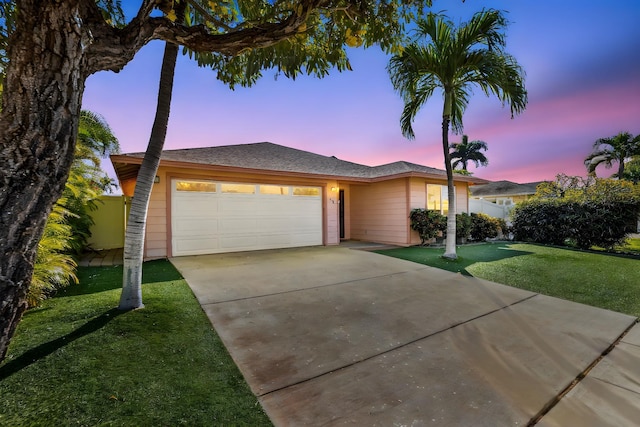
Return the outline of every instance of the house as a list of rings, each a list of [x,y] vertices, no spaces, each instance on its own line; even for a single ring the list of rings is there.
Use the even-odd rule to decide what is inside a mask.
[[[342,238],[406,246],[421,243],[418,235],[410,229],[408,216],[411,209],[425,207],[447,212],[446,171],[403,161],[372,167],[266,142],[260,143],[163,151],[155,183],[151,195],[146,228],[145,259],[176,256],[317,245],[337,245]],[[110,156],[124,194],[132,197],[136,178],[144,153],[133,153]],[[458,212],[468,212],[468,187],[488,181],[468,176],[456,176],[455,181]]]
[[[477,213],[485,213],[491,216],[502,218],[507,218],[510,211],[514,205],[529,198],[535,194],[537,186],[544,181],[540,181],[521,184],[504,180],[502,181],[496,181],[470,187],[470,212]]]

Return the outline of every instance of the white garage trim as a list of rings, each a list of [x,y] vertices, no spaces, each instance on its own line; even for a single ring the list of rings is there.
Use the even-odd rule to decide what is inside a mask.
[[[322,188],[309,186],[237,183],[231,182],[184,179],[171,179],[171,214],[172,256],[204,254],[282,248],[319,245],[323,243],[322,200]]]

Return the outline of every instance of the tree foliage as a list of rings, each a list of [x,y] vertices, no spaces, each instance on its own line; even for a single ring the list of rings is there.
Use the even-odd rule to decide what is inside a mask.
[[[458,166],[462,166],[462,170],[467,171],[468,162],[473,162],[476,168],[480,166],[488,166],[488,160],[482,151],[486,151],[488,147],[486,142],[480,140],[468,141],[468,135],[463,135],[460,143],[454,143],[450,144],[451,158],[453,161],[452,166],[455,170]]]
[[[627,180],[632,182],[636,184],[640,183],[640,154],[632,157],[630,161],[626,164],[624,172],[621,177],[621,179]]]
[[[624,178],[625,174],[625,166],[627,162],[631,160],[633,156],[640,156],[640,135],[634,136],[627,132],[621,132],[616,135],[611,137],[597,139],[593,145],[593,151],[584,161],[588,174],[595,177],[597,167],[603,165],[608,169],[612,168],[614,163],[618,163],[618,171],[613,177]]]

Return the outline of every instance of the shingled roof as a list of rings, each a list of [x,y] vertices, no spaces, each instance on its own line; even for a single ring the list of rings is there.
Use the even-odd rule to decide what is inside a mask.
[[[415,175],[436,177],[446,179],[446,171],[403,161],[373,167],[342,160],[332,156],[325,156],[268,142],[199,148],[164,150],[161,157],[161,165],[182,165],[195,164],[216,167],[247,169],[253,171],[265,171],[289,173],[301,173],[311,175],[330,176],[338,178],[369,181],[399,175]],[[120,180],[134,178],[144,153],[141,152],[110,156]],[[465,176],[456,176],[456,180],[485,184],[486,180]]]
[[[537,185],[544,181],[539,181],[521,184],[505,180],[492,182],[486,184],[473,186],[470,190],[473,197],[507,196],[524,195],[532,195],[536,193]]]

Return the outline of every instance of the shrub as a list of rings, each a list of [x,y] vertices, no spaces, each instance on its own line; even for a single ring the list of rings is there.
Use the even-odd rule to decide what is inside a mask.
[[[563,245],[571,242],[580,248],[586,249],[595,246],[610,248],[622,242],[628,233],[635,231],[637,219],[640,214],[640,187],[627,182],[608,179],[584,179],[559,176],[556,182],[540,187],[536,197],[515,207],[512,214],[515,239],[548,244]]]
[[[500,223],[498,219],[482,213],[473,213],[470,215],[471,223],[470,235],[472,240],[483,241],[489,238],[496,238],[500,229]]]
[[[411,229],[418,232],[421,240],[421,245],[425,245],[428,241],[440,235],[446,231],[446,217],[435,211],[418,208],[412,210],[410,213],[410,225]]]
[[[42,237],[38,244],[37,256],[35,261],[33,274],[27,297],[28,307],[34,307],[56,291],[72,282],[78,283],[75,274],[76,263],[73,258],[68,252],[71,248],[72,228],[66,221],[71,214],[58,203],[54,206],[45,226]]]
[[[464,212],[456,215],[456,237],[465,239],[470,237],[472,226],[472,217],[468,214]]]

